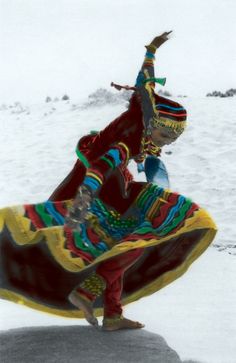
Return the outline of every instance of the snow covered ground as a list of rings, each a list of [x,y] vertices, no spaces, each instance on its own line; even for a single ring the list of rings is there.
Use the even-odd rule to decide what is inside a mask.
[[[169,171],[172,189],[191,198],[209,211],[218,225],[219,231],[212,247],[193,265],[185,276],[153,296],[149,297],[131,305],[126,308],[126,316],[144,321],[148,330],[161,334],[172,348],[176,350],[182,359],[192,358],[207,363],[234,363],[236,358],[235,338],[236,334],[236,310],[235,306],[236,296],[235,282],[236,266],[236,229],[235,225],[236,213],[235,179],[236,171],[236,149],[235,145],[236,129],[235,119],[236,113],[236,98],[217,99],[213,98],[189,98],[177,99],[187,108],[189,117],[189,127],[176,143],[163,149],[163,158]],[[117,95],[106,104],[107,97],[100,96],[94,99],[100,101],[100,106],[87,105],[83,107],[85,99],[25,105],[18,103],[11,105],[0,106],[0,161],[1,165],[0,188],[0,207],[8,205],[36,202],[46,200],[53,190],[71,169],[76,159],[74,151],[78,138],[93,129],[101,129],[125,109],[126,101]],[[25,326],[42,325],[86,324],[84,321],[70,320],[51,316],[3,301],[0,301],[0,329],[6,329]],[[131,163],[130,167],[137,179],[144,179],[144,175],[136,173],[135,165]]]

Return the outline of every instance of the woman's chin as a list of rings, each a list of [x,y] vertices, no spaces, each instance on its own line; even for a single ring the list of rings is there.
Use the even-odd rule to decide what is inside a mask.
[[[158,147],[161,147],[165,146],[165,143],[159,142],[154,144]]]

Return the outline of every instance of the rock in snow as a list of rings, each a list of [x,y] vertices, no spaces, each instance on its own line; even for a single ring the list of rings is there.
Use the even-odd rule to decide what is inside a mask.
[[[18,329],[10,330],[0,334],[0,354],[2,362],[17,363],[30,362],[63,363],[67,362],[74,363],[91,363],[95,362],[112,363],[123,363],[127,362],[132,363],[143,362],[154,363],[180,363],[182,362],[176,352],[168,346],[165,340],[159,335],[143,330],[127,330],[112,332],[104,332],[95,330],[93,327],[81,326],[66,326],[62,327],[56,326],[44,327]]]

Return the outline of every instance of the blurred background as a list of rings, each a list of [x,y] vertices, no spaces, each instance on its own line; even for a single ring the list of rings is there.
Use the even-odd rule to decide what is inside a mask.
[[[236,49],[234,45],[236,4],[235,0],[225,0],[220,2],[215,0],[161,0],[122,0],[118,1],[102,0],[98,1],[92,0],[0,0],[0,102],[11,102],[15,101],[32,102],[44,99],[49,94],[62,94],[67,93],[76,98],[87,94],[100,87],[109,87],[111,81],[133,85],[145,52],[144,46],[163,31],[174,30],[169,42],[165,44],[157,54],[156,71],[159,77],[167,76],[167,88],[172,94],[203,95],[215,89],[224,90],[235,86],[236,74]]]

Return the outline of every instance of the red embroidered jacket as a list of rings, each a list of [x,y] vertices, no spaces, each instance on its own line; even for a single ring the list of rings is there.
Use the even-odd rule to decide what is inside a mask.
[[[143,99],[147,96],[147,92],[142,89],[146,87],[147,83],[140,82],[140,75],[145,79],[154,75],[153,64],[154,55],[148,53],[147,53],[140,73],[136,85],[140,84],[131,97],[128,110],[123,113],[98,134],[86,135],[80,139],[77,148],[80,159],[76,163],[72,171],[52,194],[49,200],[65,200],[74,198],[78,188],[82,183],[91,189],[102,201],[116,209],[119,213],[124,213],[127,208],[132,204],[143,187],[143,183],[133,182],[132,176],[126,167],[130,159],[138,161],[144,159],[146,154],[154,154],[159,155],[161,149],[154,145],[145,133],[145,118],[149,117],[153,112],[153,100],[148,100],[143,106]],[[152,57],[147,59],[147,54],[148,54]],[[160,96],[155,96],[153,91],[154,99]]]

